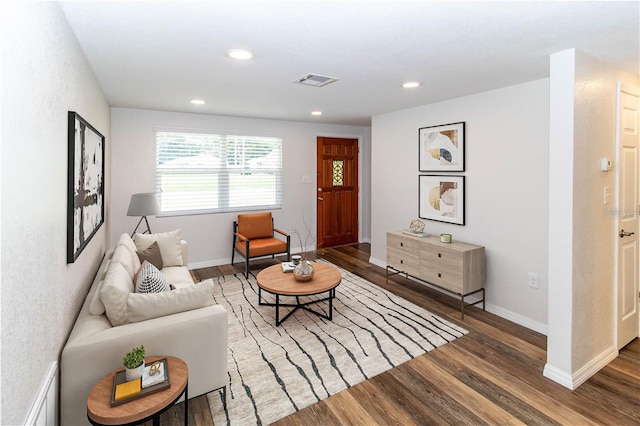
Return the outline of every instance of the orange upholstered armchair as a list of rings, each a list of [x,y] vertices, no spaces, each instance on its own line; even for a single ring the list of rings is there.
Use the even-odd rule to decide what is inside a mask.
[[[270,255],[274,258],[276,254],[287,254],[287,261],[290,261],[290,235],[278,229],[274,228],[272,214],[268,211],[267,213],[245,214],[240,214],[234,224],[233,246],[231,262],[233,266],[234,261],[235,251],[239,252],[245,258],[246,264],[245,277],[248,278],[249,270],[249,259],[252,258]],[[282,238],[286,238],[286,242],[279,238],[275,238],[275,233],[281,234]]]

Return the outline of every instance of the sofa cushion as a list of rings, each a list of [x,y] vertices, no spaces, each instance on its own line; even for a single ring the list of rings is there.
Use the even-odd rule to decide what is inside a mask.
[[[114,327],[128,323],[127,318],[127,299],[133,291],[133,285],[132,276],[128,274],[123,265],[119,262],[112,261],[109,267],[100,291],[100,296],[105,308],[106,316]]]
[[[209,279],[198,284],[172,291],[157,293],[130,293],[126,302],[127,317],[130,322],[136,322],[208,306],[214,304],[213,295],[213,280]]]
[[[121,245],[125,246],[133,256],[135,256],[137,251],[135,244],[132,239],[127,233],[123,233],[120,238],[116,246]]]
[[[140,266],[140,261],[136,258],[134,262],[134,256],[132,256],[129,250],[123,245],[119,245],[115,248],[112,259],[112,263],[116,262],[121,264],[129,275],[130,279],[132,279],[135,273]]]
[[[95,279],[97,283],[95,286],[95,290],[91,295],[91,299],[89,302],[89,310],[90,314],[95,315],[103,315],[105,312],[105,308],[100,296],[100,291],[102,287],[111,258],[108,252],[97,274]]]
[[[186,283],[193,284],[193,279],[189,270],[185,267],[166,267],[161,270],[164,277],[168,283],[173,284],[177,284]]]
[[[147,249],[154,241],[158,243],[163,262],[163,266],[183,266],[181,241],[182,237],[181,230],[177,230],[163,233],[149,234],[135,234],[134,241],[138,252]]]
[[[159,270],[152,264],[145,260],[142,264],[139,271],[136,273],[135,290],[136,293],[157,293],[170,290],[168,282],[164,278],[160,270]]]
[[[159,246],[157,242],[153,242],[149,247],[143,250],[137,252],[137,256],[141,262],[146,261],[154,266],[158,269],[162,269],[164,266]]]

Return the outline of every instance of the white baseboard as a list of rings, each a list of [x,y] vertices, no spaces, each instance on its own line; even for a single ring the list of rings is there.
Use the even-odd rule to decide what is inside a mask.
[[[55,426],[57,422],[57,378],[58,371],[57,368],[57,361],[51,362],[51,364],[39,389],[35,399],[24,424],[26,426]]]
[[[545,335],[547,335],[547,325],[538,322],[498,306],[486,303],[486,310],[505,319]],[[410,277],[413,281],[426,286],[434,290],[439,291],[444,294],[451,295],[451,294],[437,287],[425,283],[416,279]],[[370,257],[369,262],[385,269],[387,265],[386,262],[376,259]],[[472,295],[464,300],[472,303],[481,299],[481,295]]]
[[[544,368],[543,372],[543,376],[548,378],[565,387],[572,390],[574,389],[573,381],[571,376],[572,375],[568,373],[547,363]]]
[[[515,323],[542,334],[546,336],[548,332],[548,329],[547,325],[533,320],[527,317],[518,314],[495,305],[487,303],[486,306],[486,310],[492,313],[508,320]]]
[[[573,374],[559,369],[547,363],[544,368],[543,375],[548,378],[572,390],[576,389],[618,356],[619,352],[612,345]]]
[[[386,261],[382,261],[371,257],[369,259],[369,263],[373,264],[382,268],[386,268],[387,264],[386,265]]]

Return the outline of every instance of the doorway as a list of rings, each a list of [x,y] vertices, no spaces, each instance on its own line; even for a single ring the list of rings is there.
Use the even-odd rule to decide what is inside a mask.
[[[640,194],[639,169],[639,138],[640,100],[637,89],[631,89],[618,84],[617,127],[616,135],[617,153],[617,199],[616,203],[617,219],[617,279],[616,292],[617,306],[616,310],[617,348],[619,350],[639,335],[640,322],[639,307],[639,276],[640,272],[639,259],[639,238],[638,199]]]
[[[359,192],[358,183],[358,139],[354,139],[327,137],[317,137],[317,248],[323,248],[356,243],[358,242],[358,196]]]

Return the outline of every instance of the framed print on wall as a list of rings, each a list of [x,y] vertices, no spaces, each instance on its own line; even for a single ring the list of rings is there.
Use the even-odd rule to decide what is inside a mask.
[[[445,176],[419,175],[419,218],[461,225],[464,225],[465,214],[465,207],[464,203],[465,199],[464,176]]]
[[[465,130],[465,122],[459,122],[450,124],[419,128],[419,171],[424,172],[444,172],[453,171],[460,172],[465,170],[464,160]]]
[[[73,263],[77,258],[104,222],[104,195],[105,137],[75,112],[68,111],[68,174],[67,241],[67,263]]]

